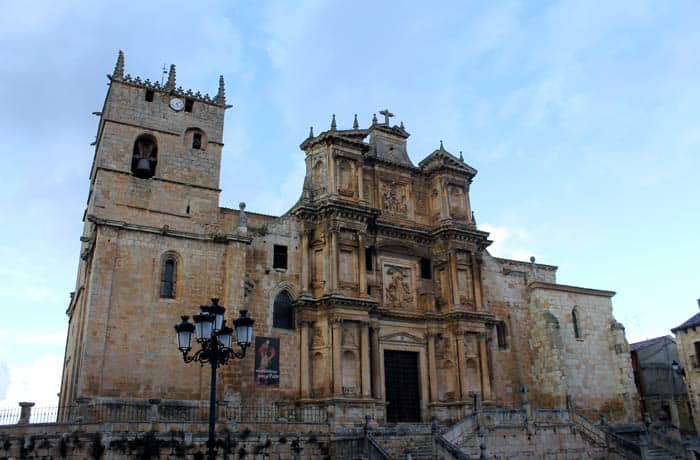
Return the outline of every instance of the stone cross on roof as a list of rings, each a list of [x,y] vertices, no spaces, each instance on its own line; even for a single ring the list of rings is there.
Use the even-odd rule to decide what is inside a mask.
[[[389,109],[385,109],[379,112],[379,113],[385,117],[385,124],[388,125],[389,125],[389,119],[395,115],[388,110]]]

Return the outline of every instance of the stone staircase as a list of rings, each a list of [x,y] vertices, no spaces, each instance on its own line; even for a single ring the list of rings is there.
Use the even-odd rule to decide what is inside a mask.
[[[433,460],[433,443],[432,436],[425,436],[420,438],[415,438],[407,450],[403,455],[393,455],[392,457],[396,459],[402,459],[407,458],[407,453],[410,452],[412,460]]]

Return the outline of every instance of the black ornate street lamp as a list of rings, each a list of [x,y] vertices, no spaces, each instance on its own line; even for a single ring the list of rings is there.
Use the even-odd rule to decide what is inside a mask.
[[[241,310],[240,315],[234,322],[237,343],[242,351],[233,351],[232,346],[232,335],[234,330],[227,326],[224,318],[225,308],[219,304],[219,299],[212,297],[210,305],[200,307],[201,313],[193,316],[194,324],[190,323],[188,316],[182,316],[182,321],[175,325],[179,349],[182,353],[184,361],[188,363],[197,361],[203,366],[205,362],[211,365],[210,405],[209,410],[209,435],[207,443],[208,448],[207,453],[208,457],[213,460],[216,456],[215,424],[216,378],[216,371],[219,366],[225,364],[231,359],[242,359],[252,341],[254,320],[249,317],[247,310]],[[189,355],[192,345],[192,337],[196,330],[196,341],[202,346],[193,355]]]

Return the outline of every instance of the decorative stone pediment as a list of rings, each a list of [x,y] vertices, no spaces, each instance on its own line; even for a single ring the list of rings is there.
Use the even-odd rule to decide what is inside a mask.
[[[396,332],[398,333],[389,334],[379,337],[380,342],[408,343],[422,344],[426,341],[422,338],[409,333],[403,332]]]

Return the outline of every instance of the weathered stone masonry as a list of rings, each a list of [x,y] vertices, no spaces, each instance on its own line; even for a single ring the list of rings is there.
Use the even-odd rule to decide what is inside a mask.
[[[624,331],[612,316],[611,292],[556,284],[555,266],[497,258],[488,254],[489,235],[475,225],[469,193],[477,171],[441,146],[414,166],[407,153],[408,133],[403,124],[391,125],[392,114],[385,110],[365,128],[338,129],[334,117],[330,129],[304,139],[306,176],[299,200],[281,218],[219,207],[223,120],[227,106],[222,77],[217,95],[213,98],[176,87],[174,65],[165,86],[125,75],[121,54],[101,112],[87,205],[77,283],[68,309],[69,327],[60,403],[68,406],[81,397],[120,401],[150,399],[197,401],[208,398],[207,369],[183,368],[171,325],[213,296],[232,312],[247,308],[255,320],[255,335],[280,339],[279,386],[265,387],[255,383],[252,357],[223,369],[217,399],[228,403],[278,401],[330,410],[336,423],[349,425],[371,419],[379,423],[403,421],[426,422],[435,417],[447,424],[473,412],[475,398],[488,407],[520,408],[523,391],[529,392],[532,405],[543,408],[565,407],[568,395],[584,413],[622,421],[635,417],[637,401]],[[275,327],[275,300],[285,291],[293,300],[291,328]],[[407,382],[398,393],[387,383],[398,377]],[[276,259],[275,247],[287,256],[283,267]],[[170,259],[174,273],[165,275],[164,264]],[[172,295],[163,296],[164,283],[172,287]]]

